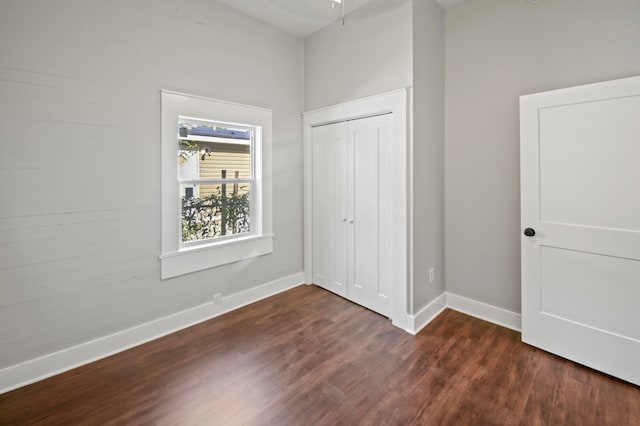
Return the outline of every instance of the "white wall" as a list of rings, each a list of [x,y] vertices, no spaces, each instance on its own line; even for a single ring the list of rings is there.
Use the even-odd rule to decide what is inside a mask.
[[[207,0],[124,1],[70,0],[0,1],[0,266],[0,363],[1,368],[210,301],[216,291],[228,295],[302,270],[302,165],[300,117],[302,110],[302,41]],[[162,88],[273,108],[274,254],[259,258],[160,282],[160,92]]]
[[[520,266],[519,147],[518,96],[525,94],[640,74],[640,0],[556,0],[533,4],[525,1],[475,0],[446,12],[446,146],[445,150],[446,286],[448,291],[520,313]]]
[[[445,283],[444,274],[444,14],[443,9],[433,0],[413,0],[413,182],[413,283],[412,308],[415,313],[444,292]],[[435,281],[430,284],[428,272],[432,266],[435,272]]]
[[[412,85],[412,11],[411,0],[373,0],[347,15],[345,26],[339,21],[322,29],[305,39],[304,67],[305,71],[305,110],[311,110]]]

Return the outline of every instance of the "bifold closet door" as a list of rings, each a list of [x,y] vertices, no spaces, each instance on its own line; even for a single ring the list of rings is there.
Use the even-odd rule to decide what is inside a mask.
[[[313,278],[315,284],[344,297],[348,297],[347,282],[348,277],[347,264],[347,226],[347,122],[331,124],[312,128],[313,164]]]
[[[391,202],[393,188],[391,184],[391,114],[349,121],[347,126],[349,167],[348,180],[348,242],[349,267],[348,292],[349,299],[370,309],[387,316],[391,315],[391,272],[392,268],[391,237],[392,218],[391,213]]]
[[[313,128],[313,279],[316,284],[386,316],[391,315],[391,279],[392,263],[391,240],[392,221],[391,204],[393,188],[391,184],[391,115],[387,114],[317,127]]]

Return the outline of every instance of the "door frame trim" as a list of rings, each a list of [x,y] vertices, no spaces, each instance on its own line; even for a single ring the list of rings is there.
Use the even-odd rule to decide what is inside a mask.
[[[304,272],[306,283],[312,283],[313,259],[312,207],[313,193],[312,179],[313,175],[312,146],[312,127],[388,113],[393,113],[393,131],[392,135],[393,153],[392,163],[394,180],[393,187],[398,189],[394,193],[393,211],[394,223],[392,233],[393,248],[392,277],[393,282],[391,316],[392,324],[406,330],[409,301],[408,302],[408,264],[409,208],[410,197],[408,176],[409,168],[408,109],[409,89],[405,88],[334,105],[303,113],[303,169],[304,217]]]

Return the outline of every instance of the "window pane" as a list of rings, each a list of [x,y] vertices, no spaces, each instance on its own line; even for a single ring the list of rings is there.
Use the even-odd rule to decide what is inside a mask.
[[[180,117],[178,125],[178,157],[180,173],[180,179],[196,180],[201,179],[248,179],[252,178],[252,145],[253,131],[249,128],[240,129],[217,123]]]
[[[199,241],[250,232],[250,183],[240,184],[216,184],[194,185],[181,185],[182,203],[182,242]]]
[[[209,150],[205,155],[201,156],[199,167],[200,178],[209,178],[246,179],[251,178],[251,158],[250,145],[241,145],[222,143],[213,143],[211,144],[201,144],[201,147]]]
[[[197,146],[191,147],[181,143],[178,150],[178,161],[179,179],[190,180],[198,180],[198,175],[199,159]]]

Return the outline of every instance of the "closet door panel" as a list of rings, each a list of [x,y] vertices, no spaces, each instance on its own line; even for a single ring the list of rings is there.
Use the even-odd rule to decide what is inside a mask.
[[[346,123],[337,123],[332,125],[320,126],[313,129],[313,245],[313,277],[314,283],[342,296],[347,296],[347,258],[346,253],[347,249],[346,232],[347,225],[346,216]]]
[[[328,248],[332,245],[335,238],[335,231],[330,220],[332,211],[333,189],[334,185],[331,181],[334,174],[330,172],[333,167],[331,160],[331,144],[325,127],[318,127],[313,129],[313,190],[314,194],[313,207],[313,281],[317,285],[327,288],[333,278],[334,272],[332,271]]]
[[[388,283],[386,278],[389,261],[383,254],[388,252],[384,249],[382,237],[390,226],[391,222],[381,222],[388,219],[385,200],[391,198],[391,194],[382,193],[382,190],[390,190],[386,182],[381,182],[381,176],[385,174],[380,165],[386,163],[383,153],[388,157],[389,134],[390,116],[386,115],[350,121],[348,125],[350,166],[349,186],[350,214],[349,246],[350,261],[349,298],[360,304],[385,315],[390,315],[390,303]]]
[[[347,298],[348,293],[348,230],[349,226],[348,219],[348,190],[347,186],[349,165],[348,160],[347,127],[347,123],[343,122],[331,126],[337,126],[335,138],[335,154],[334,158],[335,168],[335,185],[334,189],[335,199],[335,203],[334,220],[336,232],[336,237],[334,243],[335,277],[333,285],[341,290],[335,292]]]

